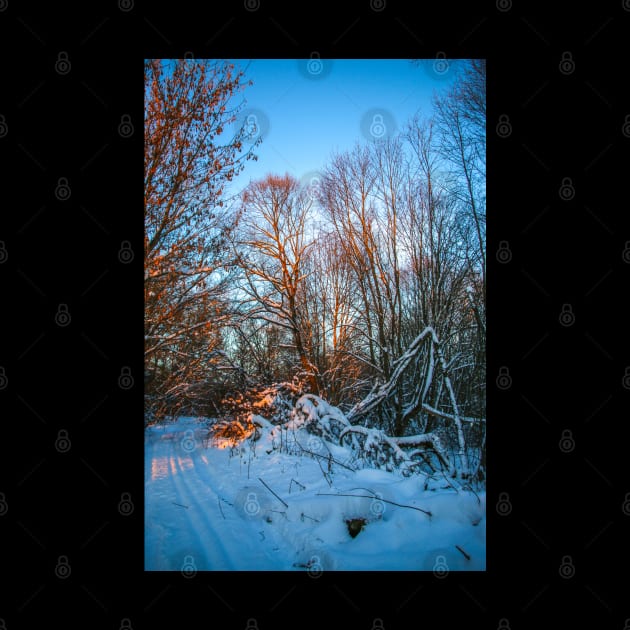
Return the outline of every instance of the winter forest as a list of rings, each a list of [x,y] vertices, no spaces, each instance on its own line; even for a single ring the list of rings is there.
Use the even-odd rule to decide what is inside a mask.
[[[267,137],[244,112],[252,81],[240,62],[183,59],[144,61],[144,142],[145,569],[182,571],[187,578],[202,570],[303,570],[315,577],[332,570],[422,570],[441,577],[453,570],[485,570],[486,396],[486,61],[458,60],[447,88],[434,92],[431,110],[418,111],[391,134],[372,133],[344,151],[332,151],[317,173],[305,180],[284,172],[270,172],[241,186]],[[422,60],[405,61],[422,78]]]

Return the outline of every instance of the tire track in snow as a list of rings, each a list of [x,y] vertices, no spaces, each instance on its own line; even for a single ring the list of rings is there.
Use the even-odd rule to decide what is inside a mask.
[[[208,506],[199,500],[205,496],[213,494],[208,486],[200,487],[200,480],[197,473],[197,469],[194,465],[193,456],[197,454],[196,450],[184,457],[178,452],[181,442],[178,440],[171,444],[169,459],[170,463],[170,476],[178,498],[178,502],[188,505],[188,509],[173,507],[184,511],[188,527],[189,538],[197,543],[194,546],[196,550],[200,550],[204,554],[203,562],[199,563],[195,558],[198,570],[231,570],[232,566],[230,559],[212,521],[206,514],[205,510]],[[189,478],[198,480],[193,489],[187,479]],[[190,462],[190,466],[186,467],[184,462]]]
[[[266,527],[262,520],[248,520],[238,516],[233,506],[224,506],[222,516],[218,507],[222,488],[226,485],[226,478],[230,479],[227,485],[232,490],[241,487],[245,484],[250,485],[254,483],[252,479],[248,480],[237,478],[235,471],[219,470],[209,462],[204,451],[195,451],[196,457],[191,459],[196,473],[190,477],[194,481],[212,494],[212,500],[209,504],[216,516],[216,531],[220,534],[221,538],[232,542],[232,548],[238,551],[231,559],[242,564],[232,567],[237,570],[279,570],[284,567],[279,564],[279,560],[272,550],[274,546],[278,548],[279,541],[274,528]],[[243,558],[248,558],[247,562],[243,565]],[[236,497],[229,496],[232,501]]]
[[[161,505],[170,505],[172,500],[176,498],[174,487],[164,472],[168,466],[168,459],[165,454],[166,446],[162,444],[164,437],[151,434],[145,441],[145,486],[144,490],[145,508],[145,570],[178,570],[170,559],[171,553],[169,540],[180,531],[180,515],[170,511],[166,515]]]
[[[284,537],[276,526],[264,521],[262,513],[260,519],[250,520],[242,516],[234,506],[224,503],[220,511],[219,503],[223,497],[233,503],[241,488],[256,484],[255,478],[247,480],[239,468],[229,467],[222,450],[196,448],[189,454],[182,446],[188,426],[179,431],[148,435],[145,440],[145,566],[147,570],[180,571],[186,555],[192,555],[197,570],[285,570],[290,564],[282,553]]]

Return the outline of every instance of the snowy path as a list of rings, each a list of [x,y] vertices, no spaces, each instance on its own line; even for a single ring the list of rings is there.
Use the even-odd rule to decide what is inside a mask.
[[[334,473],[332,487],[326,481],[315,459],[277,453],[261,440],[252,451],[248,445],[238,451],[203,447],[201,426],[192,418],[182,418],[176,423],[148,428],[145,435],[145,568],[149,570],[180,571],[184,566],[198,570],[301,570],[314,562],[324,570],[431,570],[444,559],[450,570],[485,570],[485,495],[457,494],[450,492],[419,492],[419,478],[401,479],[383,471],[367,469],[354,473],[341,469]],[[416,510],[402,509],[384,503],[376,504],[371,498],[323,496],[319,494],[366,493],[366,488],[384,498],[431,511],[431,518]],[[369,522],[356,539],[349,536],[345,520],[364,516]],[[472,558],[467,561],[455,545],[464,549]],[[279,497],[274,496],[260,481],[260,477]]]
[[[197,570],[230,570],[235,568],[235,561],[244,554],[252,559],[261,555],[255,529],[231,510],[229,504],[233,502],[220,492],[226,472],[210,464],[208,457],[210,452],[202,448],[201,436],[191,437],[190,428],[179,425],[177,431],[165,432],[158,430],[147,436],[145,451],[145,482],[146,570],[181,570],[187,556],[191,557]],[[227,459],[229,454],[225,451],[213,452],[215,459]],[[223,514],[218,504],[222,501]]]

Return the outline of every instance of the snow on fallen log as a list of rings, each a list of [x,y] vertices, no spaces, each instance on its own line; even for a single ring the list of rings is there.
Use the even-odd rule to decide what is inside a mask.
[[[381,430],[351,424],[343,412],[320,397],[313,394],[305,394],[298,399],[292,413],[293,428],[304,427],[310,432],[320,435],[325,439],[341,444],[345,437],[349,437],[354,452],[362,452],[377,460],[388,461],[392,456],[394,464],[418,465],[412,458],[415,454],[420,453],[418,449],[408,452],[404,450],[413,447],[421,447],[431,449],[451,476],[455,476],[455,468],[438,434],[430,433],[401,437],[388,436]],[[357,436],[364,438],[362,447],[359,442]]]
[[[341,410],[327,402],[319,396],[312,394],[305,394],[298,399],[292,412],[292,420],[296,426],[303,425],[313,433],[318,434],[327,439],[333,441],[337,441],[341,431],[350,425],[348,420]],[[358,443],[353,445],[358,447]]]
[[[448,470],[451,475],[454,475],[454,470],[452,464],[445,448],[441,440],[437,434],[432,432],[428,433],[402,437],[394,437],[388,438],[399,446],[429,446],[436,453],[438,457]],[[418,451],[414,451],[408,454],[410,458]]]
[[[372,390],[365,398],[354,405],[347,414],[347,419],[349,423],[358,418],[367,414],[375,409],[394,394],[398,384],[404,373],[421,352],[426,340],[430,343],[431,360],[425,385],[419,407],[412,405],[412,409],[418,408],[430,414],[450,420],[455,426],[458,442],[458,453],[461,463],[461,473],[463,478],[469,476],[470,470],[462,422],[466,421],[475,422],[472,418],[462,419],[449,374],[449,367],[445,359],[438,336],[433,328],[428,326],[414,339],[407,349],[393,364],[394,369],[388,381],[379,385],[375,384]],[[433,352],[435,352],[441,369],[441,377],[445,386],[453,412],[449,414],[440,411],[425,403],[424,397],[428,391],[428,385],[433,378]]]
[[[337,421],[345,426],[349,425],[349,421],[341,411],[336,407],[328,403],[319,396],[312,394],[303,394],[296,403],[295,409],[302,412],[312,420],[321,423],[330,419]]]
[[[412,436],[398,437],[387,436],[384,432],[377,429],[350,425],[343,430],[340,436],[340,441],[349,433],[365,436],[363,451],[377,453],[382,452],[385,446],[390,448],[397,463],[412,463],[412,457],[417,451],[407,453],[400,447],[427,446],[433,450],[452,476],[456,475],[454,467],[439,437],[433,433],[420,434]]]
[[[427,338],[433,339],[434,343],[439,343],[436,334],[432,327],[427,327],[417,336],[407,349],[403,355],[394,362],[394,370],[389,380],[379,386],[375,386],[368,396],[354,405],[347,415],[350,422],[356,417],[364,415],[376,407],[391,395],[404,372],[423,347],[423,341]]]
[[[424,339],[430,343],[430,357],[437,356],[437,362],[442,366],[442,375],[451,401],[452,413],[437,409],[423,401],[427,388],[420,390],[421,399],[418,406],[423,412],[452,422],[457,429],[459,447],[457,454],[461,463],[461,472],[463,477],[467,476],[468,466],[462,427],[463,422],[477,423],[485,420],[460,416],[448,375],[446,364],[433,329],[428,328],[418,336],[407,350],[394,364],[394,375],[387,383],[376,385],[364,400],[356,404],[347,415],[338,408],[317,395],[308,393],[299,397],[284,428],[297,431],[302,429],[332,443],[343,444],[344,438],[354,452],[389,468],[400,466],[409,472],[413,468],[429,476],[440,469],[454,479],[458,473],[454,462],[438,434],[432,432],[402,437],[386,435],[381,429],[363,427],[352,423],[352,419],[365,415],[369,410],[373,410],[393,392],[396,382],[420,350]],[[260,438],[261,433],[275,432],[278,428],[260,415],[250,414],[244,427],[238,426],[249,433],[253,428]],[[417,468],[423,464],[415,458],[420,456],[431,472],[427,473]],[[319,458],[321,454],[311,453],[295,440],[301,450]],[[437,460],[432,462],[427,456],[430,451]],[[330,453],[321,457],[327,459],[331,457]],[[428,373],[433,379],[433,369]]]

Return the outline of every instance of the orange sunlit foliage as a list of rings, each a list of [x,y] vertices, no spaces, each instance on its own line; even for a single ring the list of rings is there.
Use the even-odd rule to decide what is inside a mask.
[[[259,435],[259,426],[254,423],[251,416],[250,416],[241,421],[235,419],[218,423],[212,426],[209,432],[209,437],[214,447],[222,449],[233,447],[237,445],[250,437]]]
[[[226,314],[224,295],[229,277],[225,267],[228,261],[229,239],[237,217],[226,210],[223,197],[226,185],[243,167],[243,162],[253,156],[252,150],[242,152],[243,131],[227,132],[236,123],[239,105],[231,102],[244,87],[242,72],[236,72],[231,64],[223,61],[184,60],[146,60],[144,68],[145,116],[144,192],[145,196],[144,226],[145,314],[145,370],[148,375],[147,404],[156,411],[173,404],[184,405],[201,396],[200,382],[207,382],[210,368],[217,360],[217,353],[220,349],[220,325]]]

